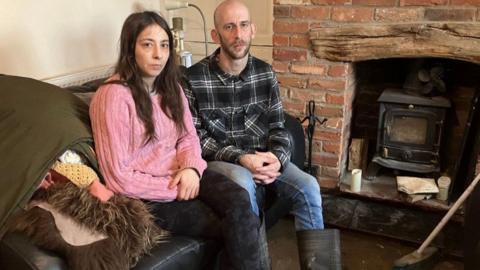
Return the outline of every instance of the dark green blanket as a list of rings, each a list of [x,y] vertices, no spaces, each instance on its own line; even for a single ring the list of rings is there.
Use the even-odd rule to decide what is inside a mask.
[[[28,78],[0,75],[0,238],[3,236],[6,222],[11,214],[20,209],[26,204],[55,159],[61,155],[66,149],[72,149],[78,151],[87,157],[97,171],[97,166],[92,148],[92,138],[87,105],[71,93],[59,87]]]

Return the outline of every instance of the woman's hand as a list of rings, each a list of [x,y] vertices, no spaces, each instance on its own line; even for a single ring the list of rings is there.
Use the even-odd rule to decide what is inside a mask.
[[[97,197],[100,201],[104,203],[108,201],[114,194],[114,193],[105,186],[98,180],[100,179],[95,179],[92,183],[88,188],[89,192],[94,196]]]
[[[177,200],[188,200],[193,199],[197,197],[199,192],[199,186],[200,178],[198,174],[194,169],[190,168],[186,168],[179,171],[172,180],[169,185],[169,188],[172,189],[177,185]]]

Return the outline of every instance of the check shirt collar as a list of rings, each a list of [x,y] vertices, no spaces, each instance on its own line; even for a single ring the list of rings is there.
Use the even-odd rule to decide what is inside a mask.
[[[210,70],[212,70],[223,84],[226,85],[232,80],[237,80],[237,78],[241,79],[243,81],[247,81],[251,72],[252,62],[253,61],[252,57],[250,53],[248,55],[247,65],[246,66],[238,76],[227,73],[221,69],[218,63],[218,56],[220,52],[221,48],[217,48],[215,52],[209,57],[209,64]]]

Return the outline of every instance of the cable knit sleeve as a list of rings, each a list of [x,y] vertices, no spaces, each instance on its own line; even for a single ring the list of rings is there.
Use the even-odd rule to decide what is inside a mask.
[[[194,128],[191,112],[190,113],[188,102],[182,90],[181,95],[183,103],[184,109],[184,117],[183,117],[186,130],[183,133],[179,138],[176,145],[177,151],[177,159],[179,162],[181,168],[195,168],[201,176],[208,165],[206,163],[201,156],[201,152],[200,143],[195,127]]]
[[[142,138],[141,134],[138,135],[134,132],[139,128],[135,126],[137,116],[135,112],[135,106],[128,88],[124,86],[116,84],[107,84],[100,87],[93,98],[90,107],[90,115],[95,144],[95,149],[98,159],[101,171],[105,179],[108,188],[117,193],[120,193],[130,197],[147,199],[164,200],[172,200],[176,198],[177,192],[176,188],[172,189],[168,189],[169,180],[168,175],[153,175],[140,170],[139,168],[146,167],[139,162],[135,161],[139,151],[135,151],[135,147],[142,144],[137,142]]]

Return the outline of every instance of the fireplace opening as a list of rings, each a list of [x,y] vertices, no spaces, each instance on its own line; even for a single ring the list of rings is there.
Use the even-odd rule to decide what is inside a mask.
[[[365,140],[368,151],[365,157],[368,161],[363,163],[363,168],[367,173],[364,178],[368,178],[370,173],[382,179],[386,177],[393,182],[396,175],[407,175],[436,178],[443,175],[451,178],[450,199],[455,199],[464,189],[469,177],[471,164],[477,164],[478,150],[474,151],[473,147],[480,139],[472,134],[477,134],[479,128],[475,123],[475,119],[480,119],[478,110],[479,82],[477,78],[480,71],[480,65],[456,60],[435,58],[393,58],[357,62],[353,64],[355,86],[352,98],[352,111],[348,144],[354,139]],[[435,67],[442,66],[442,82],[420,79],[412,79],[412,67],[418,67],[418,63],[426,64],[433,73],[440,71]],[[372,191],[370,195],[376,192],[382,198],[390,196],[399,197],[395,184],[372,180],[369,185],[374,186],[378,184],[383,187],[378,191]],[[367,164],[375,164],[378,168],[369,169]],[[420,77],[418,70],[414,69],[416,76]],[[395,190],[385,191],[386,186]],[[372,190],[366,189],[367,194]]]

